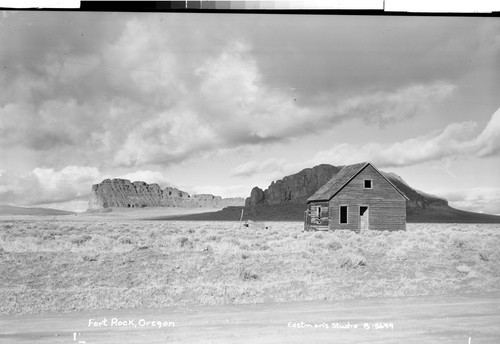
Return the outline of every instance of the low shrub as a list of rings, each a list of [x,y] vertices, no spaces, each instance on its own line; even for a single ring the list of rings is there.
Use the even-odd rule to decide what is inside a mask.
[[[317,232],[314,234],[314,238],[317,239],[322,239],[324,238],[324,234],[321,232]]]
[[[458,266],[457,265],[456,270],[459,272],[463,274],[469,274],[471,272],[471,268],[468,266],[464,264],[462,264]]]
[[[262,251],[269,250],[272,248],[268,245],[266,244],[261,244],[259,248],[259,250],[264,250]]]
[[[54,232],[49,232],[45,233],[42,237],[43,240],[55,240],[55,237],[58,235]]]
[[[179,237],[177,240],[181,248],[193,248],[193,243],[186,237]]]
[[[118,240],[120,244],[133,244],[135,243],[133,239],[129,237],[120,237]]]
[[[213,234],[215,235],[210,235],[205,238],[206,241],[212,241],[217,242],[221,241],[222,237],[219,235]]]
[[[227,243],[237,246],[240,246],[240,242],[237,238],[231,237],[227,238],[224,238],[220,241]]]
[[[337,251],[343,248],[342,244],[338,241],[336,240],[332,240],[327,244],[327,248],[332,251]]]
[[[454,247],[460,249],[465,249],[468,244],[469,240],[465,237],[464,238],[463,234],[454,233],[454,234],[450,236],[450,244]]]
[[[483,261],[488,261],[490,260],[488,255],[487,253],[482,251],[483,252],[479,252],[479,258]]]
[[[402,261],[407,259],[408,254],[408,250],[400,246],[399,247],[395,247],[388,251],[387,251],[386,255],[387,257],[398,261]]]
[[[355,268],[361,266],[366,266],[366,258],[363,256],[358,254],[352,253],[347,253],[339,257],[339,266],[342,268]]]
[[[159,235],[159,231],[155,230],[150,230],[148,234],[148,238],[153,240],[157,238]]]
[[[92,236],[87,234],[85,234],[72,239],[71,242],[72,243],[76,245],[81,245],[88,241],[92,239]]]
[[[98,259],[98,255],[83,255],[82,258],[83,261],[97,261]]]
[[[240,278],[244,281],[249,281],[258,280],[259,278],[259,276],[254,272],[248,269],[243,269],[240,273]]]

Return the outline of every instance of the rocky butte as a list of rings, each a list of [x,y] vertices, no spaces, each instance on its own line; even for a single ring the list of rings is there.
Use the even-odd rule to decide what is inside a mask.
[[[343,166],[336,166],[323,164],[311,168],[307,168],[297,173],[287,176],[282,179],[272,182],[265,191],[258,187],[253,188],[249,197],[245,200],[244,218],[261,221],[303,221],[305,211],[307,207],[307,199],[329,180],[341,170]],[[406,218],[407,222],[466,223],[500,223],[500,216],[470,212],[450,207],[446,199],[426,193],[411,187],[398,175],[381,171],[383,175],[403,193],[407,196]],[[240,209],[228,209],[218,212],[221,214],[210,213],[211,219],[238,219]],[[202,219],[201,215],[197,215],[197,219]]]
[[[244,198],[225,198],[208,194],[201,194],[189,195],[188,193],[172,187],[167,187],[163,189],[157,184],[150,184],[140,181],[131,182],[130,180],[122,179],[105,179],[100,183],[92,186],[91,197],[89,203],[89,209],[100,209],[112,207],[191,207],[222,208],[230,206],[240,206],[244,205]]]
[[[280,205],[289,203],[300,204],[305,204],[307,199],[335,175],[343,168],[325,164],[321,164],[312,168],[307,168],[293,175],[287,176],[280,180],[272,182],[270,186],[265,191],[255,186],[251,191],[250,197],[246,199],[245,206],[247,207],[261,204],[268,205]]]
[[[267,189],[263,190],[257,187],[252,188],[250,197],[246,199],[245,206],[250,207],[261,205],[271,206],[275,205],[294,204],[306,204],[307,198],[313,194],[322,186],[341,170],[343,166],[334,166],[326,164],[322,164],[311,168],[307,168],[293,175],[287,176],[280,180],[273,182]],[[407,205],[409,209],[416,208],[426,208],[430,206],[448,206],[447,200],[414,189],[407,184],[402,178],[395,174],[382,172],[393,184],[409,198]]]

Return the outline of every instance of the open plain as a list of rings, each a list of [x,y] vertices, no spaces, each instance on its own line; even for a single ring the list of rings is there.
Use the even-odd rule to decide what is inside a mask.
[[[123,213],[95,214],[36,217],[2,217],[0,225],[0,306],[2,329],[0,336],[9,342],[65,342],[56,333],[65,334],[64,340],[75,331],[85,331],[94,343],[118,342],[127,336],[126,342],[139,342],[146,335],[146,342],[173,342],[202,340],[201,332],[213,334],[211,342],[250,342],[251,331],[261,331],[260,342],[275,342],[282,337],[287,342],[300,342],[300,338],[330,339],[331,332],[320,329],[308,334],[306,329],[290,329],[287,322],[354,322],[379,321],[402,325],[408,330],[402,337],[391,337],[397,330],[380,331],[367,337],[367,332],[350,330],[336,333],[347,342],[362,342],[367,338],[372,342],[391,342],[387,338],[421,338],[425,334],[425,342],[438,342],[448,335],[466,344],[468,339],[463,330],[470,322],[485,321],[469,328],[489,343],[500,337],[491,323],[499,319],[500,267],[500,232],[497,224],[408,224],[406,232],[369,232],[358,235],[349,231],[327,232],[304,232],[302,222],[252,222],[246,227],[237,222],[169,221],[149,221],[131,211]],[[106,329],[84,328],[89,317],[170,319],[171,311],[183,327],[156,329]],[[430,321],[431,312],[439,319]],[[437,332],[431,332],[437,321]],[[477,313],[469,314],[472,306]],[[338,306],[346,311],[338,313]]]
[[[304,232],[302,223],[288,222],[251,223],[247,228],[236,222],[109,220],[99,214],[86,221],[74,221],[71,215],[45,219],[3,220],[0,224],[0,311],[5,314],[21,314],[63,311],[129,308],[157,308],[179,305],[200,305],[329,300],[338,300],[361,297],[385,297],[488,292],[499,291],[500,279],[500,232],[496,224],[409,224],[406,232],[369,232],[359,235],[349,231],[329,232]]]

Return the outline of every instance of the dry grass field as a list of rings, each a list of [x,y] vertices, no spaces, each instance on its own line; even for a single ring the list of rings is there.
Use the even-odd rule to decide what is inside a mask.
[[[303,224],[295,222],[252,223],[249,227],[241,227],[235,222],[141,221],[74,221],[69,217],[65,220],[0,219],[0,312],[4,314],[26,314],[61,311],[131,308],[156,308],[179,305],[231,304],[320,300],[339,300],[362,297],[384,297],[492,292],[500,290],[500,229],[498,224],[408,224],[406,232],[371,232],[360,235],[350,232],[302,232]]]

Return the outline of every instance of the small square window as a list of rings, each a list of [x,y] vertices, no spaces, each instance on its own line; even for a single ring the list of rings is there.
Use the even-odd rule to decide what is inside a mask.
[[[367,189],[372,189],[372,180],[364,180],[364,188]]]

